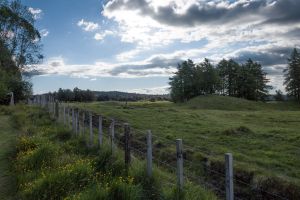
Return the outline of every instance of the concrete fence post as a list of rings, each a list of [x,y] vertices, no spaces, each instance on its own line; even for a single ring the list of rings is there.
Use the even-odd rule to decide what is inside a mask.
[[[113,154],[115,150],[115,146],[114,141],[115,143],[114,139],[115,141],[115,122],[114,118],[111,122],[110,129],[110,135],[111,149],[112,154]]]
[[[98,133],[99,147],[101,147],[103,142],[103,136],[102,121],[102,116],[99,116],[99,117],[98,121],[99,119],[98,126]]]
[[[82,135],[85,135],[85,111],[83,111],[82,118]]]
[[[14,98],[14,93],[12,92],[9,94],[11,95],[10,102],[10,106],[14,106],[15,105]]]
[[[177,161],[177,182],[179,190],[182,190],[183,188],[184,182],[183,177],[184,179],[183,174],[183,156],[182,143],[182,139],[177,139],[176,142]]]
[[[148,177],[152,177],[152,135],[151,130],[148,130],[147,133],[147,173]]]
[[[78,114],[78,109],[75,113],[75,131],[76,137],[78,134],[78,119],[79,115]]]
[[[67,111],[68,109],[68,127],[71,128],[71,115],[70,117],[71,114],[70,109],[69,105]]]
[[[130,127],[128,123],[124,123],[124,136],[125,140],[124,144],[125,158],[126,171],[128,172],[131,161],[131,149],[130,145],[131,140],[130,131]]]
[[[73,107],[72,109],[72,126],[73,134],[75,131],[75,111]]]
[[[59,119],[59,103],[57,99],[55,102],[55,117],[58,121]]]
[[[93,141],[94,137],[93,132],[93,128],[92,119],[93,121],[92,117],[92,113],[90,111],[89,118],[89,124],[90,128],[89,126],[90,130],[90,139],[89,146],[92,147],[93,145]]]
[[[63,121],[64,127],[66,124],[66,108],[64,104],[63,106]]]
[[[234,198],[233,174],[233,157],[231,153],[226,153],[225,156],[225,161],[226,179],[226,200],[233,200]]]

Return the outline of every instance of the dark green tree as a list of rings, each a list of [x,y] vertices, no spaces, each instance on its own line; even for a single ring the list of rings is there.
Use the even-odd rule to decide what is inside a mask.
[[[223,59],[218,63],[217,67],[220,78],[220,93],[224,95],[235,96],[237,96],[238,80],[238,76],[240,69],[240,65],[232,59],[228,60]]]
[[[286,86],[286,90],[288,95],[295,98],[296,100],[300,102],[300,55],[296,48],[295,48],[292,53],[289,59],[288,60],[288,65],[286,69],[284,69],[284,74],[285,78],[284,85]]]
[[[171,94],[171,98],[176,102],[181,102],[186,101],[191,98],[195,96],[195,65],[192,60],[187,60],[178,65],[178,70],[173,77],[170,78]]]
[[[283,92],[280,90],[276,90],[275,93],[276,93],[274,97],[276,101],[284,101]]]
[[[209,61],[210,60],[206,59],[201,63],[195,65],[193,61],[189,60],[185,61],[178,65],[178,70],[173,77],[170,78],[171,93],[171,97],[174,102],[183,102],[188,100],[196,96],[206,94],[213,94],[218,90],[220,81],[217,71],[214,67]]]

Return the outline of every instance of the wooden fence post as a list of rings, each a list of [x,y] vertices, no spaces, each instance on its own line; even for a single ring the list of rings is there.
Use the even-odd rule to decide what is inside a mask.
[[[148,177],[152,177],[152,135],[151,130],[148,130],[147,133],[147,173]]]
[[[90,139],[89,146],[92,147],[93,145],[93,133],[92,118],[92,114],[90,111],[89,118],[90,134]]]
[[[231,153],[226,153],[225,156],[225,161],[226,179],[226,200],[233,200],[234,198],[233,178],[233,158]]]
[[[182,139],[177,139],[176,142],[177,159],[177,181],[178,187],[180,191],[183,189],[184,180],[183,179],[183,160],[182,143]]]
[[[102,116],[99,116],[99,122],[98,129],[98,133],[99,147],[101,147],[102,146],[103,138],[102,121]]]
[[[130,144],[131,140],[130,131],[130,127],[128,123],[124,123],[124,136],[125,140],[124,144],[125,158],[126,171],[128,172],[131,160]]]
[[[115,138],[115,120],[113,119],[110,126],[110,132],[111,146],[111,153],[113,154],[115,150],[115,146],[114,142]]]

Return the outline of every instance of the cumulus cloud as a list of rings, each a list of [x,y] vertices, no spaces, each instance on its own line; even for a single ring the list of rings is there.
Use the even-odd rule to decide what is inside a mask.
[[[96,30],[99,29],[99,24],[97,23],[92,22],[88,21],[85,21],[84,19],[80,19],[82,20],[78,21],[77,26],[81,27],[84,31],[91,32]]]
[[[219,24],[230,23],[239,21],[246,22],[244,21],[262,20],[265,22],[279,23],[296,22],[300,20],[300,13],[297,11],[300,6],[300,1],[296,0],[238,0],[234,1],[220,0],[212,0],[208,1],[198,0],[171,0],[164,2],[141,0],[112,0],[107,3],[105,7],[108,16],[118,18],[113,15],[114,11],[125,10],[135,11],[136,12],[149,17],[161,23],[174,26],[195,26],[207,23],[212,24]]]
[[[37,75],[66,75],[85,78],[106,77],[134,78],[141,77],[168,77],[176,71],[176,66],[179,61],[175,58],[170,58],[164,57],[160,55],[156,55],[144,60],[137,62],[116,63],[101,62],[97,62],[93,64],[81,65],[71,64],[67,64],[62,57],[54,57],[49,59],[43,64],[39,65],[32,71],[27,71],[26,74]]]
[[[42,15],[43,11],[41,9],[37,8],[35,8],[29,7],[28,9],[31,14],[33,15],[34,19],[40,19]]]

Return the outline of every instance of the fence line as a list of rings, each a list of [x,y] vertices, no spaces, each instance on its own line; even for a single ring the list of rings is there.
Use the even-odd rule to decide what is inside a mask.
[[[149,130],[145,131],[130,127],[128,123],[118,121],[113,118],[97,114],[95,114],[89,110],[85,110],[77,107],[59,103],[55,98],[49,95],[40,95],[38,96],[34,96],[33,100],[29,100],[28,104],[33,105],[37,105],[47,109],[52,116],[62,122],[67,127],[71,128],[73,132],[76,136],[81,135],[86,136],[85,131],[89,124],[89,140],[87,141],[87,145],[90,149],[94,144],[94,131],[98,132],[97,140],[100,148],[103,142],[103,137],[107,137],[110,141],[111,151],[113,155],[117,143],[124,147],[125,154],[124,158],[127,171],[130,165],[132,156],[131,151],[135,152],[145,159],[147,163],[147,176],[152,177],[153,162],[164,165],[164,167],[172,171],[176,171],[177,183],[178,190],[183,190],[184,182],[190,179],[212,190],[220,193],[225,196],[227,200],[239,199],[238,197],[234,197],[234,183],[240,183],[248,187],[252,187],[251,184],[245,182],[235,177],[234,178],[233,163],[233,157],[231,153],[225,153],[225,159],[224,173],[208,168],[204,168],[209,172],[214,174],[224,181],[222,188],[216,186],[208,181],[203,181],[204,178],[184,172],[184,167],[186,163],[192,167],[203,167],[203,165],[197,164],[183,157],[184,150],[191,150],[195,152],[199,151],[207,155],[211,156],[215,154],[196,146],[192,147],[183,143],[182,139],[176,139],[176,143],[174,140],[155,135]],[[156,156],[153,156],[153,137],[165,143],[176,147],[176,156],[170,158],[170,163],[163,161]],[[259,188],[259,190],[277,199],[288,199],[277,194],[265,191]],[[146,140],[144,142],[137,140],[132,136],[136,134]],[[145,152],[133,146],[138,144],[144,147]],[[121,129],[124,134],[122,139],[116,129]],[[170,164],[175,157],[177,167],[175,167]],[[106,123],[108,129],[106,135],[104,129]],[[166,183],[174,185],[171,181]]]

